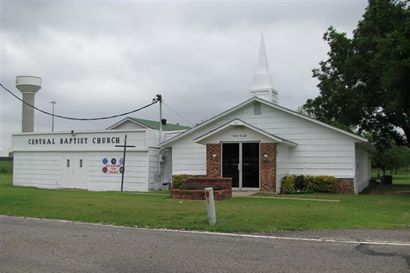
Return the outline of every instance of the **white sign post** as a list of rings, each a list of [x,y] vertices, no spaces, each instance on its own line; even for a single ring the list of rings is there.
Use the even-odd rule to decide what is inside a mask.
[[[214,225],[216,222],[215,204],[214,199],[213,188],[211,187],[209,188],[205,188],[205,196],[207,204],[208,221],[210,225]]]

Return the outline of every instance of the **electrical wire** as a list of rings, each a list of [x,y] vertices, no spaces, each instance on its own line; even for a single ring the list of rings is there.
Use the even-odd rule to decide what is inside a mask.
[[[178,113],[174,110],[168,105],[163,101],[161,102],[171,111],[185,121],[192,126],[194,126],[194,124]]]
[[[160,101],[158,95],[153,99],[151,103],[139,108],[125,113],[108,116],[95,118],[79,118],[60,115],[53,114],[38,108],[34,106],[20,98],[7,88],[1,83],[0,82],[0,86],[14,97],[25,104],[42,113],[48,115],[63,119],[81,121],[105,120],[119,117],[127,115],[144,109]]]

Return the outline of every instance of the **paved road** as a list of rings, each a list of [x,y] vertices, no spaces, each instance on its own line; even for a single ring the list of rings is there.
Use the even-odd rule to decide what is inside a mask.
[[[340,242],[297,240],[289,239],[259,238],[150,230],[64,222],[48,220],[39,220],[0,216],[0,273],[17,272],[148,272],[307,272],[386,272],[391,273],[410,272],[410,240],[409,231],[390,232],[396,245],[373,245],[343,242],[343,238],[350,232],[344,231],[336,237]],[[312,233],[297,233],[296,237],[305,238]],[[389,232],[377,232],[384,235],[384,241],[388,240]],[[278,234],[278,236],[292,237],[293,233]],[[315,233],[311,238],[320,238],[319,233]],[[338,235],[327,233],[326,237]]]

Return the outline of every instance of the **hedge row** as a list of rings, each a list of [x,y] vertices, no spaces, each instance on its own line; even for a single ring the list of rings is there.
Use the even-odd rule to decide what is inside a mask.
[[[323,192],[335,192],[336,184],[336,178],[332,176],[306,176],[300,175],[302,176],[289,175],[291,176],[286,176],[282,178],[281,183],[281,192],[286,194],[291,193],[302,193]]]
[[[183,185],[187,180],[190,177],[192,177],[192,175],[184,174],[180,174],[178,175],[174,175],[173,178],[172,182],[173,184],[173,188],[174,188],[178,189],[183,187]]]

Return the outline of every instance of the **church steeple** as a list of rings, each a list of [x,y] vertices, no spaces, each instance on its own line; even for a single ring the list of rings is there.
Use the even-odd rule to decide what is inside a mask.
[[[263,34],[261,34],[261,38],[258,61],[254,78],[253,86],[251,92],[251,96],[256,96],[262,98],[271,102],[278,103],[278,98],[277,91],[273,89],[272,77],[269,71],[267,56],[265,46]]]

